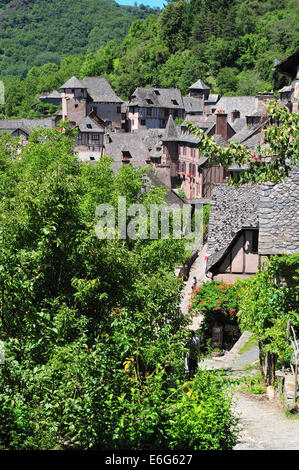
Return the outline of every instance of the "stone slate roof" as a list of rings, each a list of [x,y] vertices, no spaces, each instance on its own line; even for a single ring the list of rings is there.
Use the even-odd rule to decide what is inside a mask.
[[[230,96],[226,97],[221,97],[216,106],[215,114],[219,110],[223,110],[227,115],[228,122],[234,127],[235,121],[232,121],[232,112],[236,110],[240,111],[240,118],[247,116],[251,116],[254,111],[256,110],[257,106],[257,98],[254,96]]]
[[[209,271],[214,264],[218,262],[224,254],[238,233],[244,228],[258,228],[258,216],[259,186],[242,186],[237,188],[226,184],[219,185],[214,185],[212,192],[211,198],[213,202],[211,206],[208,234],[207,257],[208,255],[207,268]]]
[[[169,115],[169,116],[165,131],[165,136],[163,137],[163,141],[177,141],[179,136],[176,125],[174,123],[172,115]]]
[[[215,124],[215,116],[213,115],[208,117],[202,116],[188,116],[188,118],[182,123],[182,127],[186,126],[187,122],[190,122],[195,126],[201,129],[206,130],[210,128],[211,126]]]
[[[107,80],[103,77],[85,77],[82,81],[85,88],[87,88],[88,93],[94,102],[104,102],[117,103],[121,104],[123,102],[116,94]]]
[[[205,84],[200,78],[199,80],[189,87],[189,89],[208,89],[209,91],[210,87]]]
[[[104,133],[104,130],[102,126],[93,119],[90,117],[88,116],[78,125],[80,132],[87,132],[100,133]],[[92,127],[87,127],[90,126]]]
[[[110,142],[104,142],[105,150],[105,154],[113,157],[112,169],[117,170],[122,166],[123,151],[129,151],[132,157],[130,161],[134,167],[144,167],[148,165],[148,160],[151,154],[157,159],[159,150],[160,152],[160,156],[162,156],[162,129],[151,129],[132,134],[128,133],[110,134]],[[161,149],[157,150],[157,147]]]
[[[67,89],[66,88],[70,89],[74,88],[78,88],[82,89],[87,87],[86,86],[74,76],[73,76],[59,88],[63,89]]]
[[[144,88],[138,87],[134,92],[131,97],[129,104],[129,106],[152,107],[162,108],[177,109],[184,109],[184,105],[182,96],[180,90],[176,88],[169,89],[159,88]],[[147,102],[146,100],[151,100],[152,104]],[[176,104],[171,100],[174,100],[178,103]],[[136,99],[133,102],[133,97]],[[158,93],[156,95],[155,91]]]
[[[259,223],[259,254],[272,255],[285,253],[292,254],[299,251],[299,207],[298,203],[299,197],[299,166],[292,168],[289,176],[283,183],[274,185],[263,185],[260,190],[260,200],[258,209]]]
[[[219,95],[217,94],[209,94],[208,98],[204,101],[205,105],[212,104],[216,104],[219,99]]]
[[[203,106],[200,100],[197,99],[193,97],[183,97],[183,102],[185,110],[185,111],[187,114],[203,112]]]
[[[61,98],[61,93],[56,90],[54,90],[45,96],[47,97],[45,98]]]
[[[18,129],[23,129],[26,133],[30,134],[34,128],[35,129],[38,125],[44,128],[54,128],[55,126],[52,120],[53,119],[25,119],[17,120],[13,119],[11,120],[0,120],[0,129],[5,130],[11,130],[12,132]]]

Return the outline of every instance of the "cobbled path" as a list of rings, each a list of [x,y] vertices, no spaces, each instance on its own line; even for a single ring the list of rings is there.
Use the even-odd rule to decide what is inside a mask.
[[[299,419],[291,419],[287,417],[279,402],[275,400],[269,401],[267,395],[247,395],[236,393],[234,399],[234,411],[236,415],[240,417],[241,430],[238,442],[233,450],[299,450]],[[258,348],[255,346],[243,354],[217,360],[206,359],[199,364],[199,367],[214,369],[222,369],[231,371],[237,376],[251,375],[244,370],[245,366],[258,361]],[[205,262],[206,246],[204,246],[191,268],[189,278],[185,285],[181,303],[181,310],[186,313],[193,276],[197,277],[199,283],[206,280],[205,273]],[[200,316],[195,318],[189,328],[196,330],[200,325],[202,317]]]
[[[236,405],[235,413],[241,416],[241,425],[243,429],[240,434],[239,441],[233,450],[299,450],[299,420],[287,418],[283,410],[277,402],[268,400],[267,396],[249,396],[237,393],[235,397]]]

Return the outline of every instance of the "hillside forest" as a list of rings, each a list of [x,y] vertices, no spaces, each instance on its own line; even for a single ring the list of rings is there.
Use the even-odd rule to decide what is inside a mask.
[[[72,75],[82,78],[86,76],[105,76],[120,97],[126,101],[137,86],[178,87],[184,95],[191,84],[200,78],[210,85],[212,92],[224,95],[251,95],[260,91],[275,90],[287,83],[287,78],[279,76],[273,70],[274,59],[281,60],[296,50],[299,43],[298,25],[299,11],[298,3],[294,0],[249,0],[180,0],[170,3],[159,13],[151,14],[144,19],[138,18],[133,21],[125,37],[120,41],[121,35],[115,30],[115,37],[111,38],[101,29],[103,36],[96,27],[88,26],[88,33],[77,34],[85,39],[81,45],[70,36],[57,41],[56,29],[46,28],[43,33],[44,44],[38,42],[40,49],[35,61],[27,72],[18,68],[27,60],[14,56],[15,69],[4,67],[6,58],[11,54],[12,43],[9,39],[1,40],[1,71],[6,93],[6,103],[0,110],[2,117],[39,117],[32,107],[42,92],[57,89]],[[11,38],[15,37],[14,48],[18,49],[17,36],[25,26],[11,30]],[[75,30],[73,20],[65,26],[69,34]],[[105,1],[105,11],[111,9],[113,3]],[[66,17],[59,14],[60,22]],[[55,59],[51,57],[55,48]],[[76,2],[71,6],[76,10]],[[30,22],[25,27],[30,30]],[[120,14],[126,10],[118,9]],[[149,13],[145,8],[143,15]]]

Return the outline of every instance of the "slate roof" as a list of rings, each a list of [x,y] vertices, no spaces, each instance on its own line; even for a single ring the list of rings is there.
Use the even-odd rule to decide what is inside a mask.
[[[53,90],[53,91],[46,95],[44,98],[53,98],[58,99],[56,98],[61,98],[61,93],[56,90]]]
[[[188,116],[188,118],[183,122],[181,126],[183,127],[186,126],[187,122],[190,122],[195,126],[201,129],[205,130],[210,128],[215,122],[215,116],[213,115],[208,117],[202,116]]]
[[[256,110],[257,106],[257,98],[254,96],[230,96],[226,97],[221,97],[216,106],[215,114],[219,110],[223,110],[227,115],[228,122],[234,127],[235,121],[232,121],[232,112],[236,110],[240,111],[240,118],[247,116],[251,116],[254,111]]]
[[[189,87],[189,89],[208,89],[209,91],[210,87],[205,84],[200,78],[199,80]]]
[[[90,117],[88,116],[78,125],[80,132],[89,132],[100,133],[104,133],[104,130],[102,126],[93,119]],[[87,127],[90,126],[92,127]]]
[[[258,228],[258,215],[259,193],[259,187],[247,185],[238,187],[238,188],[224,184],[214,185],[211,197],[213,203],[211,206],[208,235],[207,250],[208,259],[207,264],[208,271],[219,261],[235,238],[240,231],[246,227]]]
[[[163,141],[175,141],[177,140],[179,136],[176,125],[174,123],[172,115],[169,115],[165,131],[165,135],[163,139]]]
[[[11,130],[13,131],[17,129],[22,129],[29,134],[38,126],[40,126],[44,128],[54,128],[55,126],[52,120],[53,119],[25,119],[17,120],[14,119],[10,120],[0,120],[0,129],[5,130]]]
[[[219,99],[219,95],[217,94],[209,94],[208,98],[203,102],[207,105],[210,104],[216,104]]]
[[[203,111],[203,106],[201,101],[193,97],[183,97],[183,102],[186,114],[187,113],[202,113]]]
[[[73,75],[71,78],[60,87],[60,89],[66,89],[66,88],[70,89],[75,88],[73,89],[78,88],[82,89],[87,87]]]
[[[263,135],[261,131],[264,126],[265,122],[261,123],[259,123],[250,128],[246,126],[244,127],[238,132],[229,139],[229,141],[233,141],[244,145],[249,148],[254,148],[263,143]]]
[[[150,130],[140,131],[134,134],[126,133],[110,134],[110,142],[104,142],[105,150],[105,154],[113,157],[112,169],[116,170],[122,167],[123,151],[129,151],[131,155],[130,163],[135,167],[144,167],[148,165],[148,159],[152,153],[153,157],[158,157],[158,151],[162,157],[162,136],[161,129],[148,129]],[[157,147],[161,149],[157,151]]]
[[[134,92],[131,97],[129,104],[129,106],[154,107],[162,108],[179,109],[184,109],[184,105],[182,96],[180,90],[176,88],[169,89],[163,88],[144,88],[138,87]],[[151,100],[151,104],[147,101],[145,100]],[[134,96],[135,98],[133,102]]]
[[[121,104],[123,102],[116,94],[107,80],[103,77],[85,77],[82,81],[85,88],[87,88],[88,93],[94,102],[104,102],[117,103]]]

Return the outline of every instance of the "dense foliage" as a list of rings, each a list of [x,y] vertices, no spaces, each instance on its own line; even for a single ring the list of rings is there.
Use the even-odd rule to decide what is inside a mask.
[[[62,57],[69,54],[73,55],[96,51],[109,41],[115,39],[120,42],[127,33],[132,22],[137,19],[144,19],[150,14],[159,12],[143,5],[138,6],[122,6],[112,0],[74,0],[70,1],[54,0],[50,1],[44,0],[36,0],[32,1],[22,0],[17,2],[10,0],[0,0],[0,75],[25,75],[32,66],[40,66],[46,63],[54,63],[59,64]]]
[[[223,94],[246,95],[277,88],[287,83],[287,79],[272,71],[274,59],[281,60],[298,49],[298,6],[296,0],[267,0],[261,1],[229,0],[177,0],[168,4],[159,15],[151,14],[145,20],[139,19],[133,22],[124,40],[119,44],[118,39],[123,37],[102,13],[115,7],[114,3],[105,3],[105,8],[93,8],[93,2],[81,2],[73,7],[79,11],[69,18],[69,12],[59,15],[53,13],[51,21],[60,21],[63,25],[53,35],[53,27],[49,28],[46,22],[39,37],[35,32],[30,22],[10,30],[11,39],[2,39],[2,65],[0,75],[6,75],[5,81],[7,97],[6,106],[2,111],[6,116],[23,116],[31,113],[30,106],[42,90],[50,91],[59,87],[67,79],[74,75],[79,77],[101,75],[108,79],[114,89],[123,99],[127,99],[137,86],[178,87],[184,95],[189,86],[200,78],[210,85],[213,92]],[[23,39],[26,30],[32,34],[32,39],[25,41],[29,49],[38,46],[38,52],[28,52],[24,61],[24,48],[14,37],[21,33]],[[105,29],[99,19],[92,19],[92,24],[86,20],[82,10],[89,17],[91,11],[104,19],[112,35],[104,34]],[[121,6],[112,17],[114,22],[121,22]],[[15,13],[4,17],[3,21],[9,22],[18,17]],[[10,75],[23,75],[29,71],[24,81]],[[44,21],[48,20],[48,8],[45,8]],[[73,21],[80,22],[80,28],[73,27]],[[52,55],[58,53],[61,63]],[[143,9],[144,18],[150,12]],[[65,2],[58,11],[66,9]],[[78,35],[77,43],[71,35]],[[136,15],[141,14],[140,8],[136,10]],[[33,69],[28,71],[28,67],[34,65]]]
[[[289,341],[286,341],[287,333],[287,323],[290,321],[298,335],[299,329],[299,316],[298,311],[299,297],[298,284],[299,262],[299,253],[292,255],[285,255],[272,257],[272,258],[262,271],[246,280],[238,283],[238,287],[240,290],[240,307],[238,312],[238,316],[240,323],[242,329],[247,329],[253,332],[258,340],[261,351],[261,359],[264,360],[264,355],[267,354],[271,356],[275,363],[276,359],[288,363],[292,360],[293,351]],[[272,380],[269,375],[268,380]]]
[[[127,203],[143,202],[146,207],[151,201],[162,202],[165,196],[165,188],[155,188],[150,192],[144,192],[143,169],[133,169],[131,165],[125,165],[116,176],[112,172],[109,158],[104,157],[95,165],[80,164],[73,152],[72,132],[64,134],[54,130],[36,130],[31,135],[28,145],[20,150],[19,139],[4,135],[0,140],[0,337],[5,346],[5,363],[0,365],[1,449],[62,449],[66,448],[139,449],[175,448],[194,449],[230,449],[236,440],[237,424],[231,413],[231,399],[224,382],[208,373],[202,375],[192,383],[185,383],[184,364],[187,316],[182,314],[180,307],[182,281],[174,276],[174,265],[184,263],[186,255],[183,240],[98,239],[95,234],[95,208],[101,203],[110,203],[117,212],[119,195],[127,196]]]

